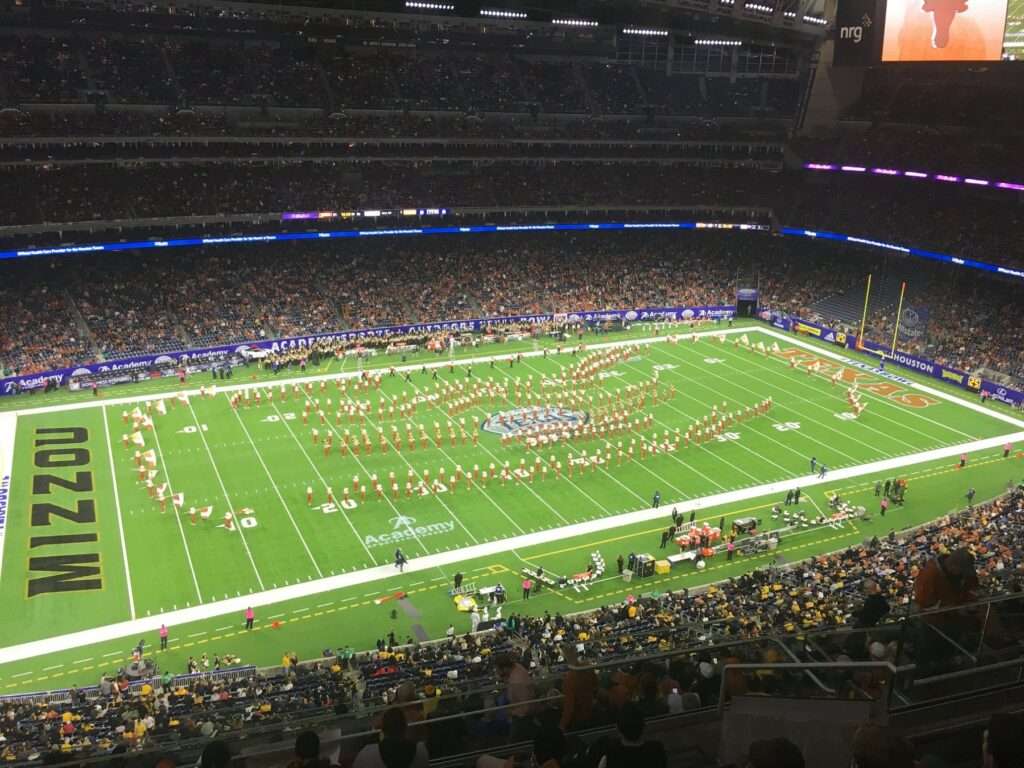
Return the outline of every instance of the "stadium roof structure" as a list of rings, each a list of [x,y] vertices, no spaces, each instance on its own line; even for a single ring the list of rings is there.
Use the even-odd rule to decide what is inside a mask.
[[[245,0],[227,3],[220,0],[192,0],[186,5],[191,8],[221,8],[227,16],[244,15],[246,5],[259,14],[280,15],[293,5],[297,13],[312,8],[327,12],[320,21],[334,13],[367,16],[407,23],[415,16],[435,23],[442,19],[445,28],[453,30],[474,28],[485,22],[489,29],[528,30],[533,33],[556,25],[559,34],[585,37],[629,29],[658,33],[704,34],[709,24],[722,33],[744,34],[764,35],[768,28],[789,43],[817,41],[823,37],[830,25],[825,0],[615,0],[609,2],[592,2],[588,0],[556,0],[552,2],[505,0],[490,2],[475,0],[322,0],[301,3],[297,0],[271,5]],[[150,9],[163,7],[181,9],[183,4],[164,0],[156,0],[148,5]],[[734,22],[726,30],[720,25],[726,17]]]

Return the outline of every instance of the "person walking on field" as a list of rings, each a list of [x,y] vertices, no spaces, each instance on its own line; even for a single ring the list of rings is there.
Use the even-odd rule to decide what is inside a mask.
[[[533,583],[531,579],[527,578],[522,583],[523,600],[529,600],[531,592],[533,587]]]
[[[883,497],[880,503],[880,515],[884,518],[889,505],[889,500],[887,497]]]
[[[160,646],[160,650],[167,650],[168,640],[168,636],[169,632],[166,626],[162,624],[159,630]]]
[[[254,610],[251,606],[246,609],[245,616],[245,630],[252,630],[253,628],[255,615]]]

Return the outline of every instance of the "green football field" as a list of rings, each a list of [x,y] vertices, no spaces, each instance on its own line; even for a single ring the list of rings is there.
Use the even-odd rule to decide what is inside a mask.
[[[0,607],[7,620],[0,635],[0,694],[89,683],[120,665],[141,636],[155,647],[161,622],[171,627],[170,650],[158,654],[159,665],[180,673],[189,655],[234,653],[247,663],[272,664],[288,649],[307,659],[327,647],[367,648],[389,631],[421,640],[441,636],[450,622],[464,632],[470,625],[448,594],[456,570],[477,586],[505,584],[509,611],[583,611],[629,594],[701,585],[766,563],[770,555],[711,559],[703,572],[686,562],[665,575],[626,584],[615,575],[615,558],[633,552],[668,553],[658,547],[672,507],[713,525],[755,515],[770,529],[787,523],[768,514],[790,486],[805,488],[800,509],[810,518],[828,509],[827,494],[835,492],[875,514],[874,481],[899,477],[908,479],[907,504],[887,517],[797,527],[770,556],[784,562],[835,549],[939,516],[957,506],[969,486],[986,499],[1021,478],[1018,453],[1003,459],[1002,443],[1024,439],[1024,423],[949,389],[873,370],[842,352],[757,325],[670,340],[639,327],[626,336],[589,336],[589,349],[573,354],[543,342],[460,351],[451,359],[426,354],[389,376],[390,359],[377,357],[360,372],[352,361],[332,361],[305,376],[239,375],[204,397],[196,390],[210,380],[165,380],[104,391],[102,398],[64,392],[49,400],[20,397],[0,417],[0,462],[10,460],[9,500],[0,565]],[[617,427],[536,448],[496,432],[536,424],[534,409],[558,406],[557,432],[605,418]],[[518,587],[524,566],[567,576],[582,572],[599,551],[609,570],[586,587],[545,590],[526,603]],[[727,424],[700,445],[682,437],[712,412],[741,412],[769,398],[771,409]],[[854,382],[865,411],[854,419],[846,394]],[[376,371],[381,385],[356,390],[355,383]],[[392,565],[396,547],[410,560],[403,574]],[[256,628],[243,629],[243,612],[255,606]],[[824,479],[811,472],[811,457],[829,467]],[[132,412],[152,418],[153,428],[133,424]],[[135,451],[153,457],[140,470]],[[505,357],[516,350],[524,357],[511,365]],[[966,468],[957,467],[960,452],[969,454]]]

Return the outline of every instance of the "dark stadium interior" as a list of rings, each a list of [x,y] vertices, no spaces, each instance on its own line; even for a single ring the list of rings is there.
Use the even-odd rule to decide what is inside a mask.
[[[499,2],[364,0],[265,4],[216,0],[0,0],[0,384],[26,408],[46,405],[45,374],[126,358],[409,323],[633,308],[731,305],[741,276],[759,289],[759,309],[865,337],[1015,392],[1024,390],[1024,69],[1009,46],[1001,61],[843,66],[835,3],[743,0]],[[94,687],[9,696],[0,679],[0,760],[3,764],[321,766],[448,768],[534,765],[542,768],[859,766],[863,768],[1019,768],[1024,765],[1024,489],[1018,471],[998,498],[964,509],[936,509],[934,522],[841,551],[746,574],[702,593],[651,593],[578,615],[510,613],[488,630],[409,644],[393,636],[373,648],[352,648],[343,636],[323,638],[324,657],[260,669],[228,663],[190,675],[158,675],[143,686],[105,677]],[[174,238],[226,238],[369,228],[683,222],[756,225],[754,231],[536,231],[149,247]],[[973,552],[978,581],[969,630],[962,611],[918,605],[914,586],[926,562],[964,548]],[[861,328],[847,310],[870,272],[883,293],[905,283],[907,302],[927,317],[927,334],[899,337],[896,302],[881,300]],[[853,242],[785,235],[785,228],[847,235]],[[815,173],[806,163],[855,166],[865,172]],[[331,217],[282,220],[287,212],[331,212]],[[146,249],[99,248],[142,240]],[[909,252],[910,247],[941,255],[932,261]],[[1024,396],[1004,413],[1022,414]]]

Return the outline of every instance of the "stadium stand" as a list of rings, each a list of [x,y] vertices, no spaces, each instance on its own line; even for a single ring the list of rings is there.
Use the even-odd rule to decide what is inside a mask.
[[[606,209],[638,219],[727,218],[836,231],[1017,267],[1024,264],[1019,200],[1007,193],[901,180],[806,172],[804,162],[859,163],[1024,181],[1018,134],[1024,101],[1019,78],[996,78],[978,69],[869,70],[862,96],[843,115],[852,122],[818,136],[788,136],[803,108],[811,49],[793,43],[730,47],[689,43],[644,49],[610,38],[470,31],[442,23],[265,7],[109,5],[89,0],[24,12],[0,6],[0,98],[0,240],[13,247],[198,231],[236,234],[284,227],[281,212],[439,206],[460,210],[437,222],[608,220]],[[0,696],[0,762],[16,766],[46,763],[186,764],[205,750],[254,765],[363,765],[356,755],[401,745],[399,719],[437,765],[467,766],[484,752],[512,758],[534,737],[532,760],[543,768],[613,768],[608,747],[646,718],[675,768],[717,765],[697,733],[740,697],[789,706],[870,703],[875,712],[918,727],[913,745],[893,726],[864,728],[849,739],[858,764],[902,768],[909,753],[939,752],[956,767],[1019,765],[1020,717],[987,714],[1020,703],[1016,692],[1024,665],[1024,490],[1010,482],[1004,495],[928,523],[810,559],[772,565],[693,591],[637,595],[582,614],[498,615],[491,629],[424,643],[382,632],[374,649],[351,648],[344,637],[324,637],[322,657],[305,661],[286,649],[277,668],[244,667],[224,645],[143,682],[111,667],[93,688]],[[0,375],[27,374],[132,355],[419,321],[626,307],[728,304],[742,277],[760,288],[760,306],[855,332],[861,318],[865,274],[876,280],[866,336],[888,343],[894,336],[899,285],[907,282],[906,306],[924,320],[924,332],[897,337],[900,350],[1024,387],[1020,291],[1015,283],[846,246],[758,234],[632,232],[285,244],[32,259],[4,265],[0,292]],[[948,557],[963,558],[975,578],[960,605],[936,607],[924,597],[922,572]],[[808,730],[782,720],[783,738],[749,745],[749,765],[807,748]],[[316,763],[301,732],[291,764],[280,748],[307,727],[331,740],[332,756]],[[983,694],[993,694],[954,738],[931,728],[948,706],[962,719]]]
[[[764,237],[758,238],[756,256],[745,250],[743,236],[713,233],[673,235],[632,233],[600,236],[524,235],[497,245],[489,241],[373,243],[327,251],[323,245],[266,246],[225,254],[219,249],[182,254],[169,261],[165,255],[77,257],[73,265],[59,260],[45,266],[32,262],[10,268],[14,279],[0,289],[0,298],[11,308],[0,344],[0,368],[25,374],[94,359],[111,359],[145,351],[168,351],[269,337],[394,324],[411,320],[453,319],[560,311],[568,294],[576,309],[603,309],[627,306],[702,306],[730,302],[737,270],[759,277],[764,306],[853,329],[849,310],[830,311],[827,297],[861,293],[866,272],[884,273],[884,261],[850,249]],[[916,268],[909,303],[933,311],[924,336],[907,341],[907,349],[970,371],[983,366],[1017,378],[1024,377],[1022,353],[1000,341],[1021,331],[1014,287],[986,278],[963,277],[952,283],[936,268]],[[876,303],[868,338],[890,341],[895,312],[890,299]],[[54,344],[40,344],[34,318],[46,316]],[[891,265],[890,287],[911,272],[905,264]],[[429,285],[401,277],[432,274]],[[623,246],[632,254],[628,263],[621,259]],[[205,276],[198,281],[191,277],[200,268]],[[23,285],[39,286],[26,294]]]
[[[410,722],[427,726],[415,732],[430,745],[434,758],[499,746],[512,736],[508,715],[493,718],[485,702],[505,689],[500,669],[513,664],[529,674],[527,690],[515,701],[526,704],[529,735],[548,716],[561,718],[568,703],[588,713],[578,722],[593,726],[614,722],[627,703],[635,701],[647,718],[718,706],[721,696],[794,694],[803,684],[780,675],[754,676],[727,671],[731,664],[777,662],[812,647],[837,659],[887,661],[920,675],[937,666],[955,664],[964,649],[957,643],[932,644],[925,635],[906,630],[936,620],[962,642],[979,641],[994,662],[1019,657],[1022,626],[1017,619],[1023,566],[1020,543],[1024,528],[1024,492],[1017,491],[965,513],[843,552],[778,568],[762,569],[691,595],[687,592],[635,599],[584,615],[507,616],[496,630],[423,645],[384,636],[375,651],[360,653],[342,646],[307,664],[286,653],[281,667],[254,673],[203,655],[190,673],[176,678],[171,672],[141,685],[117,674],[104,675],[97,687],[44,698],[27,696],[0,700],[3,759],[10,763],[145,750],[151,754],[189,747],[191,739],[215,736],[233,740],[274,724],[294,728],[341,715],[347,732],[360,733],[387,706],[401,706]],[[969,550],[977,573],[977,596],[1014,596],[984,610],[950,613],[911,615],[916,583],[928,561],[958,549]],[[855,697],[871,680],[840,675],[836,680]],[[596,664],[598,676],[582,688],[573,670]],[[457,724],[444,721],[435,733],[431,723],[450,715],[463,716]],[[866,600],[877,582],[881,596]]]

